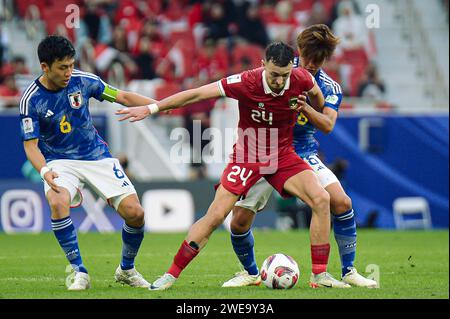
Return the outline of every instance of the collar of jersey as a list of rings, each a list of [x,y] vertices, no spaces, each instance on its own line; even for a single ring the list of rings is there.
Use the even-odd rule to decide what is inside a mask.
[[[45,87],[39,80],[40,76],[35,80],[35,82],[39,87],[47,92],[52,93],[57,93],[65,89],[66,88],[60,88],[56,90],[50,90]]]
[[[283,89],[280,93],[276,93],[271,90],[266,80],[265,75],[265,69],[262,74],[262,81],[265,94],[270,94],[273,96],[282,96],[286,90],[288,90],[290,86],[290,76],[287,80]]]

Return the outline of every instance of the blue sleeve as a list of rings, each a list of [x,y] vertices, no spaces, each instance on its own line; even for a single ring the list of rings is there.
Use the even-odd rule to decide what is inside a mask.
[[[39,117],[35,107],[31,101],[29,101],[26,109],[20,112],[20,124],[22,140],[24,141],[39,138],[40,134]]]
[[[340,93],[336,94],[332,93],[331,94],[327,94],[324,96],[325,100],[324,107],[329,107],[333,109],[337,112],[339,111],[339,107],[342,101],[342,99],[343,95]]]
[[[98,76],[91,73],[83,72],[85,76],[79,77],[82,79],[83,85],[84,88],[86,93],[89,98],[92,97],[98,100],[98,101],[102,101],[104,100],[102,96],[103,93],[106,85]]]

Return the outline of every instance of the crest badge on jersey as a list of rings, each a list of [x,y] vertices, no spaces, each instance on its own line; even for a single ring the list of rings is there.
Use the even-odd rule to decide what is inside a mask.
[[[292,109],[296,109],[297,107],[298,101],[298,97],[291,97],[289,100],[289,107]]]
[[[77,109],[78,109],[81,107],[82,103],[82,96],[81,91],[78,91],[68,94],[69,101],[72,108]]]

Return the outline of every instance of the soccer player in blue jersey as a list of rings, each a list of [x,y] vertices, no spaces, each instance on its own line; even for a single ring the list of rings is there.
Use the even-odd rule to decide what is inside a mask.
[[[83,263],[74,226],[70,216],[70,208],[80,205],[82,200],[80,189],[83,184],[87,184],[116,210],[124,220],[122,235],[123,244],[121,261],[115,272],[115,281],[135,287],[147,288],[149,284],[134,267],[134,261],[144,236],[144,211],[140,203],[133,185],[125,174],[118,160],[112,157],[105,141],[100,137],[93,124],[89,109],[89,99],[94,98],[100,101],[116,102],[129,107],[153,103],[152,99],[130,92],[119,90],[105,83],[96,75],[74,69],[75,51],[69,40],[60,36],[48,36],[40,42],[37,51],[43,74],[28,86],[20,101],[20,120],[24,149],[28,159],[40,174],[44,182],[44,189],[51,211],[52,228],[58,242],[75,272],[73,283],[67,289],[72,290],[84,290],[90,288],[90,280],[87,269]]]
[[[339,41],[326,25],[312,25],[304,30],[297,38],[297,44],[299,52],[301,66],[307,69],[313,76],[321,89],[325,99],[324,107],[322,112],[317,111],[307,103],[306,98],[300,101],[299,115],[294,130],[294,145],[296,153],[302,158],[307,161],[317,174],[321,184],[330,195],[330,209],[332,213],[334,235],[338,246],[342,268],[341,281],[337,280],[319,267],[313,267],[309,285],[314,288],[321,287],[347,288],[351,286],[356,286],[373,288],[378,286],[374,280],[368,279],[358,274],[354,265],[356,249],[356,226],[354,213],[351,200],[344,190],[336,177],[320,160],[317,153],[318,143],[314,137],[317,129],[327,134],[332,131],[336,122],[342,97],[341,87],[325,73],[322,67],[325,61],[331,57]],[[245,270],[236,274],[233,278],[224,283],[222,287],[236,287],[254,285],[259,285],[261,281],[254,254],[254,239],[251,228],[256,213],[264,208],[273,190],[272,186],[264,180],[260,180],[249,192],[246,198],[237,202],[234,208],[231,223],[231,241],[234,250]],[[330,246],[322,247],[326,257],[322,262],[326,264]],[[313,265],[321,264],[313,261]]]

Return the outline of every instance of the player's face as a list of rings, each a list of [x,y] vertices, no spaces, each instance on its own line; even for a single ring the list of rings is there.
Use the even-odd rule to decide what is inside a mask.
[[[293,63],[289,63],[287,66],[283,67],[276,66],[272,61],[263,61],[263,65],[265,69],[265,73],[266,81],[272,91],[277,92],[281,91],[284,87],[287,81],[291,74]]]
[[[48,79],[52,86],[56,88],[63,88],[67,86],[71,77],[74,68],[75,58],[66,58],[62,60],[55,60],[50,67],[44,62],[42,67]]]
[[[319,62],[321,63],[316,63],[301,56],[301,53],[300,56],[300,66],[307,70],[308,71],[314,76],[323,65],[325,61]]]

